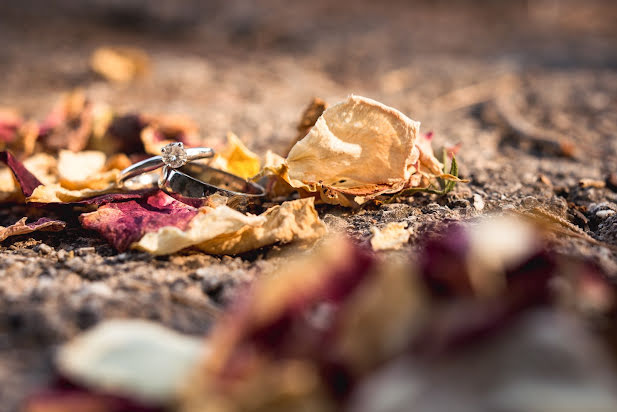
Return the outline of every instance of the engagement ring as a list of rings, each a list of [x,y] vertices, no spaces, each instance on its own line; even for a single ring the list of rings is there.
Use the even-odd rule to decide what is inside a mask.
[[[152,171],[162,167],[162,172],[158,181],[158,187],[163,191],[177,200],[196,207],[200,207],[207,204],[207,197],[215,193],[229,197],[242,197],[246,200],[255,201],[265,197],[265,189],[260,185],[230,173],[199,163],[190,163],[194,160],[212,157],[215,152],[210,148],[193,148],[185,149],[182,143],[171,143],[162,148],[162,155],[150,158],[132,165],[122,171],[118,179],[118,184],[121,185],[129,179]]]
[[[185,149],[183,143],[179,142],[175,142],[164,146],[161,150],[162,155],[152,157],[136,163],[123,170],[118,177],[117,183],[121,185],[127,180],[136,176],[153,171],[164,166],[175,168],[180,167],[190,161],[207,158],[214,156],[214,150],[206,147],[196,148],[189,148]]]

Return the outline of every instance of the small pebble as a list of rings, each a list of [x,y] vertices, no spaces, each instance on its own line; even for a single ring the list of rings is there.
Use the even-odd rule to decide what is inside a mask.
[[[95,252],[95,248],[93,247],[83,247],[75,250],[75,254],[79,256],[83,256],[87,254],[90,254]]]
[[[67,259],[68,253],[66,250],[62,249],[57,252],[57,257],[58,261],[63,262]]]
[[[595,213],[596,217],[597,217],[601,219],[605,219],[613,215],[615,215],[616,212],[614,210],[608,209],[604,209],[606,210],[600,210]]]
[[[485,206],[485,203],[481,196],[478,194],[474,194],[473,199],[473,204],[475,209],[479,211],[483,210]]]
[[[35,251],[44,255],[46,255],[50,254],[53,250],[50,246],[44,243],[41,243],[34,248],[34,252]]]

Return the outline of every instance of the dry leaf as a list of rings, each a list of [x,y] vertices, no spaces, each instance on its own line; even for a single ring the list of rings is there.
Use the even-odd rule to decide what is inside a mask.
[[[40,218],[35,222],[26,224],[27,217],[24,217],[14,224],[7,227],[0,226],[0,241],[2,241],[11,236],[12,236],[30,233],[36,231],[60,231],[66,226],[65,222],[44,218]]]
[[[370,242],[374,251],[387,250],[394,250],[399,249],[408,243],[411,233],[409,229],[407,229],[407,223],[403,222],[390,222],[382,230],[375,227],[371,228],[371,231],[373,235]]]
[[[236,135],[232,133],[227,133],[227,144],[225,148],[214,156],[210,165],[211,166],[239,176],[245,179],[251,178],[257,175],[260,170],[260,160],[258,156],[247,148]]]
[[[190,222],[188,229],[184,230],[174,227],[164,227],[155,232],[147,233],[133,247],[157,255],[170,254],[191,246],[195,246],[205,252],[215,254],[238,254],[253,250],[276,243],[289,243],[295,241],[308,241],[315,240],[325,234],[325,226],[320,220],[314,207],[313,199],[303,199],[285,202],[281,205],[272,207],[259,216],[245,215],[226,206],[221,206],[213,208],[206,208]]]
[[[137,77],[147,74],[149,70],[150,62],[147,53],[141,49],[126,47],[102,47],[95,50],[90,59],[90,66],[92,70],[110,81],[121,83],[129,82]]]

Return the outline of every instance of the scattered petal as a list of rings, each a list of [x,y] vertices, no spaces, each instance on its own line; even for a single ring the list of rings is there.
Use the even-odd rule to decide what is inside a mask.
[[[14,224],[7,227],[0,226],[0,242],[11,236],[26,234],[36,231],[60,231],[64,229],[66,225],[66,223],[62,221],[45,218],[40,218],[35,222],[26,224],[27,217],[24,217]]]
[[[419,153],[415,143],[420,124],[410,119],[398,111],[370,99],[352,95],[344,101],[326,110],[305,138],[299,141],[291,150],[287,158],[289,182],[292,186],[310,192],[319,193],[321,200],[327,203],[347,205],[364,202],[370,198],[385,193],[392,193],[402,190],[414,171],[413,165],[418,161]]]
[[[287,155],[292,147],[299,141],[305,137],[326,109],[328,105],[325,101],[319,98],[314,98],[311,102],[306,108],[302,115],[297,127],[297,134],[295,138],[291,144],[286,152]]]
[[[382,230],[375,227],[371,228],[373,236],[371,239],[371,245],[374,251],[389,250],[396,250],[401,248],[408,243],[411,233],[407,226],[407,222],[390,222]]]
[[[92,70],[106,79],[113,82],[126,83],[146,74],[149,72],[150,63],[149,58],[146,52],[140,49],[128,47],[102,47],[95,50],[90,59],[90,66]]]
[[[67,189],[74,190],[90,189],[101,190],[107,190],[114,185],[119,172],[117,169],[105,171],[107,161],[107,157],[103,152],[97,151],[89,151],[73,152],[64,150],[59,153],[58,164],[58,175],[61,186]]]
[[[110,320],[83,334],[78,336],[61,347],[56,360],[60,373],[76,382],[96,390],[125,396],[142,401],[160,403],[172,402],[181,384],[186,380],[195,363],[205,357],[209,353],[202,339],[185,336],[151,322],[136,320]]]
[[[93,130],[93,106],[87,99],[83,91],[78,89],[62,96],[45,120],[38,128],[40,139],[45,147],[49,149],[56,150],[67,149],[76,152],[82,150],[87,146]]]
[[[31,195],[26,198],[27,203],[38,203],[42,204],[61,203],[72,203],[119,191],[118,188],[114,182],[98,189],[90,189],[86,188],[82,189],[74,190],[67,189],[60,184],[41,185],[35,188]]]
[[[182,230],[186,229],[190,222],[197,214],[198,210],[175,200],[161,191],[157,191],[140,199],[114,203],[107,203],[94,212],[82,214],[79,218],[81,223],[84,228],[98,231],[107,241],[120,251],[124,251],[134,242],[138,241],[146,233],[156,231],[163,227],[174,226]]]
[[[35,176],[20,162],[8,151],[2,151],[0,154],[0,161],[6,164],[11,171],[21,190],[24,196],[31,196],[35,189],[41,185],[41,181]]]
[[[215,155],[210,164],[210,166],[217,168],[236,175],[246,179],[252,178],[258,174],[260,170],[260,161],[259,157],[245,146],[236,135],[232,133],[227,133],[227,144],[225,148]]]
[[[314,207],[313,199],[300,199],[302,200],[289,201],[271,208],[259,216],[245,215],[226,206],[205,209],[191,221],[187,229],[176,227],[164,227],[155,232],[145,234],[135,247],[156,255],[170,254],[188,247],[194,246],[205,252],[213,254],[239,254],[277,243],[288,243],[296,241],[313,241],[325,234],[325,226],[320,220]]]

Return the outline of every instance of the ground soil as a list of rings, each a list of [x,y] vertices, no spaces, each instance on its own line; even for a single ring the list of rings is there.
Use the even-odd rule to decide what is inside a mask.
[[[435,148],[460,143],[459,157],[461,175],[470,180],[445,197],[418,194],[389,205],[371,206],[355,211],[322,205],[318,211],[331,230],[344,231],[360,242],[368,242],[371,227],[404,220],[415,230],[408,248],[412,254],[416,242],[442,220],[470,219],[495,210],[539,208],[573,225],[569,230],[584,235],[555,237],[555,246],[570,254],[591,257],[610,272],[617,274],[617,214],[617,194],[613,185],[601,187],[607,176],[617,170],[617,5],[610,1],[544,1],[308,2],[265,1],[255,5],[244,1],[208,2],[207,7],[196,1],[157,3],[90,0],[84,2],[23,0],[19,6],[9,6],[0,14],[0,105],[16,107],[30,116],[42,118],[62,92],[81,86],[91,99],[108,102],[122,112],[184,113],[197,121],[206,144],[221,145],[228,130],[237,133],[255,152],[286,150],[302,112],[314,95],[333,103],[352,93],[373,98],[397,108],[422,124],[422,131],[435,131]],[[285,260],[285,247],[275,247],[238,257],[213,257],[192,251],[162,258],[136,252],[118,253],[95,233],[83,231],[74,220],[66,232],[25,235],[5,240],[0,248],[0,410],[13,410],[24,396],[50,379],[53,352],[58,345],[101,320],[116,317],[147,318],[186,333],[204,335],[237,286],[254,280]],[[129,45],[144,48],[154,61],[148,78],[126,85],[112,85],[89,71],[88,56],[101,45]],[[38,212],[17,206],[0,208],[0,226]],[[497,87],[509,75],[517,79],[500,106]],[[559,141],[573,142],[573,157],[558,148]],[[531,133],[521,132],[520,119],[534,127]],[[548,144],[539,140],[536,131],[552,140]],[[593,184],[581,188],[580,179],[591,179]]]

